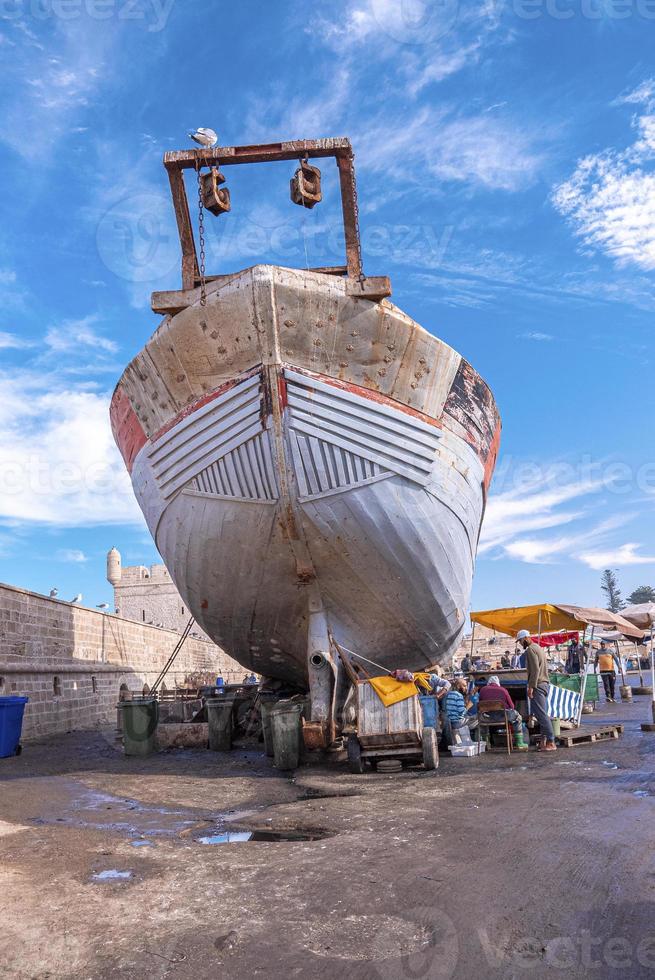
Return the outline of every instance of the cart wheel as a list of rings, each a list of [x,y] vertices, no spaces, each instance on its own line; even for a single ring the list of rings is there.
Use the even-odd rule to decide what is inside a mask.
[[[351,773],[360,774],[364,774],[364,763],[361,756],[361,747],[357,738],[355,735],[350,735],[348,739],[347,748],[349,767]]]
[[[431,727],[424,727],[422,734],[422,749],[424,766],[426,770],[434,770],[438,768],[439,762],[438,747],[436,733],[435,729]]]

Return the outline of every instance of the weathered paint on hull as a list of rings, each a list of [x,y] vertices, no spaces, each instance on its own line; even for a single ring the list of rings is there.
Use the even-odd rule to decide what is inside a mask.
[[[211,289],[206,308],[196,305],[165,319],[142,353],[130,364],[117,388],[112,405],[112,424],[151,532],[179,590],[202,628],[244,666],[266,675],[304,682],[307,676],[308,603],[318,590],[332,632],[342,644],[383,665],[417,667],[447,659],[459,641],[468,604],[479,528],[499,441],[499,420],[489,389],[465,360],[390,304],[349,298],[345,281],[330,276],[257,266]]]

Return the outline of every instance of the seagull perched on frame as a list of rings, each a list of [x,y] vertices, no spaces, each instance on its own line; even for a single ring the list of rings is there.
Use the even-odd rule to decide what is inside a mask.
[[[199,127],[193,132],[189,132],[188,134],[191,139],[199,145],[205,148],[212,148],[216,146],[218,142],[218,136],[214,130],[210,128]]]

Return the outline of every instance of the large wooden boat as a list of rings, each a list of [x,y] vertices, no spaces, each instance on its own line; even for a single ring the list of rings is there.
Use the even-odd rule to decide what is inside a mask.
[[[111,406],[112,426],[146,521],[174,581],[202,629],[248,670],[310,688],[317,744],[333,738],[341,697],[340,668],[331,640],[384,667],[417,669],[448,659],[460,641],[468,606],[479,531],[499,443],[500,423],[490,389],[465,359],[389,302],[389,280],[362,276],[352,152],[348,140],[317,141],[166,155],[183,251],[183,290],[153,295],[153,310],[165,314],[157,330],[120,379]],[[262,264],[235,274],[204,279],[198,268],[182,170],[272,159],[297,159],[336,156],[340,174],[348,264],[342,269],[300,270]]]

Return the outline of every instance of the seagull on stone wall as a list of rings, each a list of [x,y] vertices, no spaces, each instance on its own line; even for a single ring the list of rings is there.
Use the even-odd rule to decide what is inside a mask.
[[[101,610],[105,610],[109,608],[109,605],[106,603],[101,603],[96,606],[96,608]]]
[[[205,148],[212,148],[216,146],[218,142],[218,136],[214,130],[210,128],[199,127],[193,132],[189,132],[188,134],[191,139],[199,145]]]
[[[82,594],[78,594],[71,600],[71,604],[79,604],[82,600],[83,597]]]
[[[52,598],[56,598],[59,590],[55,587],[50,590],[49,597]]]

